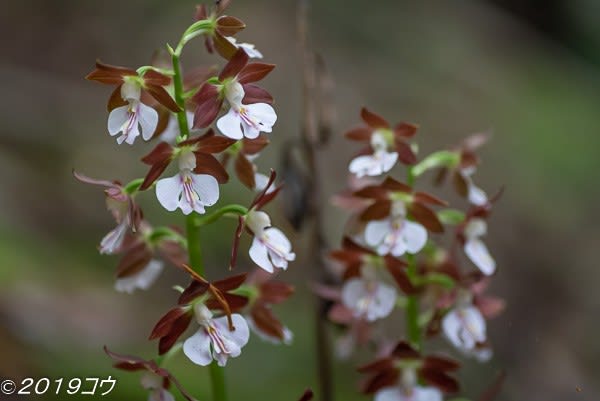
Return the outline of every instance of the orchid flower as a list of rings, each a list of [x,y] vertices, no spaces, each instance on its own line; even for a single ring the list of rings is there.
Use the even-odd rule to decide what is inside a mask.
[[[403,202],[398,201],[393,204],[393,212],[387,219],[370,221],[366,226],[364,236],[367,244],[375,248],[378,254],[383,255],[391,254],[396,257],[402,256],[404,253],[414,254],[420,251],[425,245],[427,241],[427,230],[420,223],[411,221],[406,218],[406,208]]]
[[[179,173],[173,177],[160,179],[156,184],[156,196],[162,206],[169,211],[174,211],[179,207],[186,216],[194,211],[200,214],[205,214],[205,207],[214,205],[217,201],[219,197],[219,185],[217,180],[212,175],[192,173],[196,167],[196,159],[192,150],[179,154]]]
[[[203,366],[209,365],[213,360],[217,361],[219,366],[225,366],[227,362],[228,358],[233,358],[239,356],[243,347],[245,346],[249,338],[249,329],[246,320],[240,314],[232,314],[230,317],[234,327],[233,331],[228,323],[228,316],[214,318],[212,313],[203,303],[197,303],[194,307],[194,314],[200,327],[198,331],[184,342],[183,349],[186,356],[194,363]]]
[[[398,160],[398,152],[388,152],[388,145],[384,136],[380,131],[376,131],[371,135],[370,144],[373,151],[373,154],[359,156],[352,160],[349,166],[349,171],[354,174],[359,178],[366,176],[378,176],[391,170]]]
[[[233,267],[236,262],[240,237],[245,227],[253,237],[253,241],[249,251],[250,258],[260,267],[269,273],[273,273],[276,268],[286,270],[289,262],[294,261],[297,255],[292,251],[291,243],[285,234],[279,229],[271,226],[271,220],[267,213],[261,211],[262,207],[275,198],[279,192],[281,186],[271,189],[277,175],[272,171],[266,186],[254,199],[247,212],[244,216],[240,216],[232,248],[232,252],[230,266]]]
[[[277,118],[276,114],[270,103],[272,103],[272,97],[267,91],[251,83],[261,80],[275,67],[271,64],[259,63],[248,63],[249,57],[243,49],[239,49],[218,76],[210,79],[203,85],[193,99],[198,105],[195,113],[194,126],[200,128],[209,126],[217,116],[226,99],[229,106],[229,111],[217,121],[217,127],[225,136],[235,139],[241,139],[245,137],[251,139],[257,138],[260,132],[270,132]]]
[[[246,227],[253,233],[254,237],[249,253],[250,257],[256,264],[269,273],[273,273],[275,268],[286,270],[288,266],[288,262],[295,261],[296,255],[292,250],[291,243],[282,231],[277,228],[271,226],[270,218],[265,212],[252,210],[246,215]]]
[[[411,165],[416,163],[416,156],[407,141],[415,135],[417,131],[417,126],[407,123],[398,123],[393,129],[387,121],[377,114],[372,112],[365,108],[361,109],[361,117],[366,126],[357,127],[347,132],[346,137],[351,140],[363,142],[368,141],[370,145],[368,149],[364,153],[353,159],[349,166],[349,171],[358,177],[369,176],[377,176],[390,171],[399,158],[404,164]]]
[[[370,322],[387,317],[393,311],[397,298],[397,293],[395,288],[379,281],[361,278],[354,278],[346,281],[342,289],[342,303],[353,311],[357,317],[361,317]]]
[[[486,342],[486,323],[482,314],[479,309],[471,304],[459,305],[446,314],[442,322],[442,328],[445,335],[453,346],[462,351],[468,354],[476,353],[480,346]]]
[[[106,203],[107,208],[113,215],[118,225],[103,237],[99,246],[99,250],[101,254],[115,254],[120,250],[127,234],[132,231],[136,231],[141,219],[141,211],[130,195],[126,193],[122,184],[118,181],[111,181],[94,179],[73,171],[75,178],[82,182],[105,187]]]
[[[468,220],[463,230],[464,242],[464,252],[473,263],[486,275],[491,275],[495,272],[496,266],[496,262],[490,254],[485,244],[481,239],[487,233],[487,224],[484,219],[475,217]]]
[[[164,87],[170,83],[171,79],[154,70],[149,70],[141,74],[134,70],[122,67],[113,66],[97,62],[95,70],[88,74],[87,79],[110,85],[117,85],[108,102],[109,115],[108,120],[108,130],[111,137],[122,133],[117,139],[118,144],[125,142],[131,145],[135,142],[136,138],[141,135],[143,139],[147,141],[152,138],[158,124],[159,116],[157,111],[142,101],[143,95],[147,94],[173,112],[178,112],[179,108],[173,99],[168,93]]]

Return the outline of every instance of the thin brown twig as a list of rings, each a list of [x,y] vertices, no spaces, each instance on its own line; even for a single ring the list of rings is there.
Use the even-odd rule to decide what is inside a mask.
[[[323,283],[326,279],[323,257],[326,247],[322,209],[322,205],[326,203],[323,198],[323,194],[319,177],[319,149],[326,140],[326,124],[319,124],[322,117],[316,108],[318,98],[317,59],[309,44],[308,14],[309,0],[299,0],[298,9],[298,40],[302,59],[303,73],[303,107],[301,132],[304,151],[310,183],[308,190],[309,194],[307,216],[311,222],[309,230],[310,244],[309,254],[311,259],[309,263],[313,266],[313,280]],[[333,401],[333,387],[330,342],[328,335],[326,317],[326,302],[315,296],[314,305],[314,319],[319,391],[319,400],[324,401]]]

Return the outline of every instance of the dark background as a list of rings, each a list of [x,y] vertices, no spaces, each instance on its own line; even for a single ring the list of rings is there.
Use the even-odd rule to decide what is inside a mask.
[[[597,338],[600,307],[598,257],[600,238],[598,206],[600,101],[600,3],[593,0],[389,1],[326,0],[312,3],[311,23],[313,38],[335,81],[336,135],[329,149],[322,149],[326,168],[321,173],[328,195],[342,189],[348,160],[356,148],[341,139],[342,130],[358,122],[358,109],[365,104],[394,121],[403,119],[420,123],[421,154],[457,143],[463,136],[488,129],[495,133],[485,150],[477,181],[490,192],[504,184],[506,193],[495,212],[487,241],[500,265],[492,290],[507,299],[507,312],[490,324],[489,335],[495,347],[495,359],[484,366],[470,360],[461,374],[468,397],[478,394],[501,368],[509,374],[498,400],[597,400],[600,395],[600,349]],[[171,270],[152,291],[129,296],[112,291],[115,258],[96,255],[95,244],[113,226],[99,190],[76,183],[71,174],[72,167],[91,176],[130,179],[143,175],[145,169],[136,159],[150,149],[139,140],[135,147],[118,147],[106,132],[105,101],[111,90],[83,80],[97,57],[108,63],[131,66],[148,64],[153,51],[168,42],[173,44],[191,21],[193,1],[8,1],[0,14],[0,89],[0,356],[0,377],[116,376],[120,379],[111,399],[146,398],[136,376],[114,372],[100,348],[106,343],[116,351],[153,355],[155,345],[145,341],[153,324],[175,299],[170,287],[184,278]],[[227,365],[232,399],[290,400],[315,381],[310,298],[307,289],[305,241],[297,234],[294,242],[299,258],[284,277],[297,285],[298,295],[279,313],[297,335],[293,346],[274,348],[253,337],[243,356]],[[295,35],[296,1],[236,0],[228,13],[243,18],[249,27],[238,38],[254,43],[278,67],[263,84],[274,93],[279,119],[271,138],[274,142],[259,163],[264,171],[277,164],[283,145],[299,133],[301,84],[300,60]],[[226,222],[203,233],[210,277],[224,275],[233,222]],[[356,394],[355,364],[366,361],[361,353],[353,361],[335,364],[338,400],[367,399]],[[206,371],[181,358],[172,363],[173,369],[201,400],[208,398]],[[337,246],[345,214],[324,203],[329,243]],[[205,54],[200,40],[186,47],[184,63],[214,64],[220,60]],[[182,219],[180,214],[167,215],[149,195],[143,202],[149,216],[164,222]],[[237,188],[226,189],[223,199],[245,204],[251,195],[239,199]],[[276,220],[288,233],[293,231],[280,218]],[[442,341],[432,347],[447,347]]]

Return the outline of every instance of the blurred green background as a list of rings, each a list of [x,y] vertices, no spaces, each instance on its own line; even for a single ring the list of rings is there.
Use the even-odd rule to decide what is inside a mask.
[[[495,359],[485,366],[469,360],[461,374],[467,396],[479,394],[501,368],[509,372],[499,400],[598,400],[600,396],[600,347],[597,340],[600,311],[598,255],[600,248],[599,178],[600,164],[600,3],[593,0],[396,1],[314,0],[311,21],[313,39],[335,81],[336,137],[321,156],[327,160],[321,173],[328,196],[343,188],[346,164],[357,147],[342,140],[340,133],[357,122],[360,106],[367,105],[392,121],[405,120],[419,122],[421,154],[454,144],[467,134],[492,129],[493,140],[484,150],[477,181],[491,193],[503,184],[507,190],[494,215],[487,241],[500,265],[492,290],[507,299],[508,310],[490,324],[489,334],[495,348]],[[0,378],[114,376],[120,380],[109,399],[146,399],[137,376],[114,371],[100,348],[105,344],[115,351],[153,356],[156,344],[145,341],[155,321],[173,304],[176,295],[168,288],[185,278],[170,270],[153,290],[129,296],[112,291],[115,257],[99,257],[94,246],[113,225],[100,190],[76,182],[71,175],[72,167],[91,176],[130,180],[146,172],[138,157],[150,149],[139,140],[134,147],[119,146],[107,135],[105,102],[111,90],[83,80],[97,57],[108,63],[130,66],[147,65],[154,50],[177,39],[191,21],[194,1],[58,1],[28,0],[6,2],[0,15],[0,88],[0,179]],[[295,245],[299,258],[283,278],[296,284],[299,292],[287,306],[277,311],[296,334],[293,347],[273,347],[253,337],[243,356],[228,364],[231,400],[292,400],[315,381],[311,313],[312,301],[307,290],[308,270],[302,250],[306,240],[296,234]],[[300,61],[295,35],[295,0],[236,0],[228,13],[242,18],[249,27],[237,37],[254,44],[278,67],[263,84],[275,95],[279,119],[272,136],[273,143],[259,163],[263,170],[279,165],[278,155],[288,139],[298,136],[301,100]],[[203,232],[210,278],[224,276],[234,222],[226,222]],[[353,365],[366,361],[364,354],[349,363],[335,363],[336,391],[338,401],[369,399],[358,394]],[[208,399],[207,371],[179,358],[170,367],[201,400]],[[337,247],[345,215],[324,203],[329,243]],[[219,59],[206,56],[200,40],[186,48],[184,64],[214,64]],[[149,195],[143,200],[147,215],[158,221],[184,220],[180,214],[166,215]],[[239,187],[225,189],[224,199],[246,204],[251,194],[239,198]],[[281,216],[276,223],[292,232]]]

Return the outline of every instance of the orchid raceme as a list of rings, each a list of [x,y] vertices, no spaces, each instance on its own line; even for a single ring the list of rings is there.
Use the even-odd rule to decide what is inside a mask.
[[[172,265],[185,271],[191,279],[190,285],[173,287],[181,293],[178,300],[158,321],[151,332],[150,340],[159,340],[157,361],[105,352],[117,362],[116,367],[131,371],[142,371],[141,384],[151,401],[171,401],[175,399],[170,387],[173,383],[189,401],[194,400],[161,365],[181,350],[193,364],[209,367],[215,401],[225,401],[225,383],[222,369],[230,358],[238,357],[248,342],[251,329],[260,337],[274,343],[291,343],[293,334],[276,316],[272,309],[293,294],[293,287],[271,277],[275,269],[284,270],[296,256],[286,235],[271,224],[271,218],[260,209],[276,197],[280,187],[274,187],[275,172],[268,177],[258,171],[254,161],[269,143],[266,133],[272,132],[277,116],[272,106],[273,98],[267,91],[255,84],[269,74],[275,65],[248,60],[265,56],[252,44],[239,41],[233,36],[245,28],[245,24],[235,17],[224,15],[230,0],[218,0],[210,10],[203,5],[197,7],[193,23],[185,30],[176,46],[167,45],[165,53],[156,52],[151,64],[134,69],[97,63],[96,68],[85,78],[115,87],[108,101],[108,132],[120,143],[135,144],[139,136],[154,147],[140,160],[149,167],[147,174],[124,185],[117,181],[98,180],[74,173],[80,181],[103,187],[108,208],[116,220],[116,227],[101,240],[100,253],[120,255],[114,287],[118,292],[133,293],[160,283],[163,271]],[[210,282],[205,280],[199,232],[203,226],[220,221],[221,217],[236,215],[240,222],[234,242],[230,267],[234,265],[240,235],[244,229],[254,237],[248,256],[261,268],[247,280],[245,273]],[[175,225],[154,227],[152,216],[144,215],[136,199],[150,192],[155,194],[159,204],[168,211],[181,210],[185,216],[185,230]],[[184,70],[181,62],[182,54],[188,43],[198,37],[204,38],[208,53],[215,51],[225,59],[223,68],[201,66]],[[235,176],[255,199],[248,208],[233,203],[207,211],[219,201],[222,186],[230,181],[226,168],[229,160],[233,160]],[[307,401],[313,397],[308,389],[300,400]],[[190,326],[195,326],[194,333],[185,333]]]

